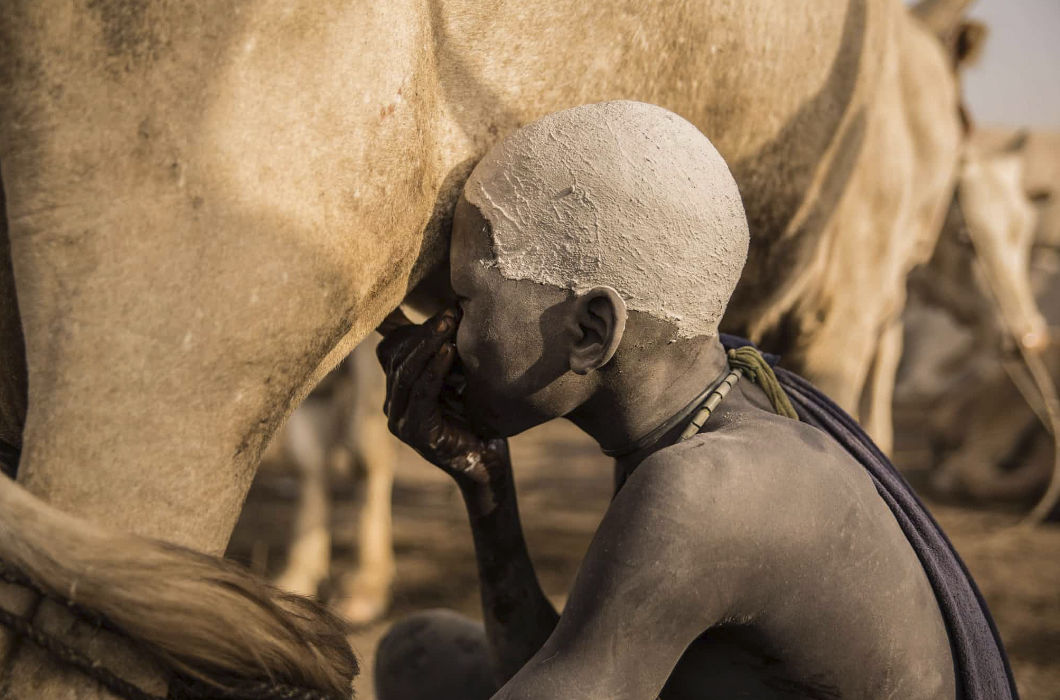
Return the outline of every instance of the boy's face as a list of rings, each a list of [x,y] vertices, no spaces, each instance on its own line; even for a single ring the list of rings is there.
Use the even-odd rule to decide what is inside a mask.
[[[570,349],[581,333],[572,317],[571,293],[566,290],[525,280],[511,280],[503,277],[497,269],[483,264],[493,259],[488,225],[477,209],[461,197],[454,216],[450,261],[452,286],[458,298],[462,314],[456,340],[458,352],[467,380],[464,402],[468,417],[479,431],[494,436],[510,436],[553,418],[564,415],[579,405],[587,396],[587,379],[570,372]]]

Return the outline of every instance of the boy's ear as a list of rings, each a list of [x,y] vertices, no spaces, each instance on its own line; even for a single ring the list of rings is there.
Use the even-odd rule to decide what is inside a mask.
[[[607,286],[598,286],[578,295],[575,299],[575,322],[581,335],[572,348],[570,355],[570,368],[574,373],[584,375],[605,365],[613,356],[620,344],[624,333],[627,314],[626,304],[616,290]]]

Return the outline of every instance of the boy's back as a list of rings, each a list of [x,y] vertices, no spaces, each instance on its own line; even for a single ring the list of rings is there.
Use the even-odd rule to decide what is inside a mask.
[[[606,517],[636,524],[637,513],[666,512],[670,517],[653,517],[655,532],[642,553],[623,552],[639,580],[629,584],[659,591],[673,581],[692,587],[691,596],[713,597],[709,586],[726,566],[749,583],[734,586],[740,595],[725,601],[725,621],[705,631],[686,651],[666,687],[663,698],[700,697],[707,687],[719,697],[878,697],[933,698],[954,696],[952,664],[946,631],[931,587],[917,557],[864,469],[830,438],[807,424],[775,415],[758,387],[743,381],[712,416],[706,432],[655,453],[630,476]],[[668,562],[652,544],[655,538],[680,541],[679,562]],[[674,577],[670,566],[692,569]],[[652,604],[630,597],[629,606]],[[686,598],[690,593],[668,591],[664,594]]]

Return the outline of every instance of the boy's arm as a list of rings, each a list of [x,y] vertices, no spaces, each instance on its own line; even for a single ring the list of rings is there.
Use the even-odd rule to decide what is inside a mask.
[[[550,635],[559,617],[541,590],[527,550],[520,522],[506,440],[483,440],[472,431],[449,400],[444,407],[442,397],[445,380],[457,355],[451,341],[456,329],[456,312],[446,310],[421,326],[406,325],[388,334],[376,351],[387,375],[387,398],[384,406],[392,433],[455,479],[463,494],[472,530],[480,579],[484,621],[501,683],[507,681],[528,661]]]
[[[770,585],[757,576],[752,586],[748,574],[760,569],[755,535],[743,542],[744,528],[726,526],[741,520],[729,518],[738,509],[739,497],[721,505],[728,494],[711,493],[712,479],[701,478],[709,465],[683,463],[658,453],[644,461],[613,500],[582,563],[564,612],[552,635],[528,663],[493,697],[500,700],[581,699],[646,700],[657,697],[687,647],[703,632],[727,620],[740,619],[746,591],[760,592]],[[716,512],[718,519],[703,517]]]
[[[559,616],[543,593],[528,553],[519,517],[513,477],[509,466],[496,470],[489,486],[461,485],[471,525],[479,574],[484,624],[494,656],[499,682],[506,683],[538,651],[554,630]]]

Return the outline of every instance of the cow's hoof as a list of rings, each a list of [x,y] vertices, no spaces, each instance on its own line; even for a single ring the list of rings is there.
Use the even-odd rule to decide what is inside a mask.
[[[283,590],[297,595],[315,597],[318,595],[321,579],[301,571],[293,570],[289,569],[280,574],[273,582],[275,586]]]
[[[333,609],[353,625],[365,625],[381,619],[390,607],[390,597],[391,580],[359,573],[343,581],[340,592],[332,605]]]

